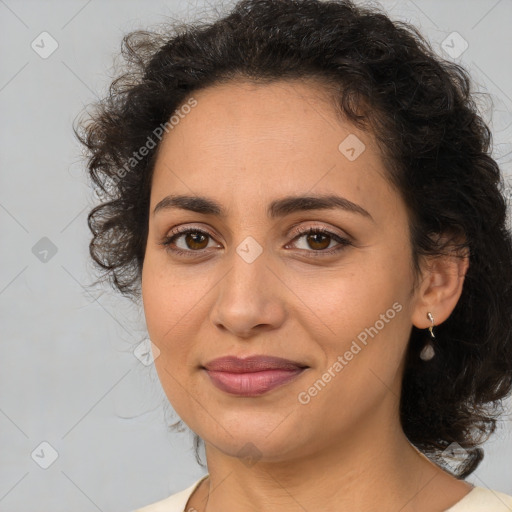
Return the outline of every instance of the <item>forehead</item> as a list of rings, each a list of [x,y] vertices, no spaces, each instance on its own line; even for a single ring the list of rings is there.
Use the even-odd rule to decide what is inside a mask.
[[[360,199],[362,193],[377,197],[388,186],[380,153],[371,133],[361,131],[338,115],[327,89],[323,89],[317,80],[304,81],[282,81],[265,84],[240,81],[234,81],[196,91],[192,96],[196,103],[163,138],[154,170],[152,189],[158,192],[151,202],[153,206],[165,193],[201,193],[207,190],[211,195],[233,196],[233,191],[246,196],[258,196],[261,200],[272,195],[298,194],[308,191],[322,193],[337,191],[344,192],[349,199]],[[346,154],[347,146],[353,146],[357,158],[350,153]]]
[[[191,94],[198,104],[187,114],[182,116],[178,125],[163,140],[172,140],[172,133],[184,136],[196,135],[195,144],[222,143],[233,146],[241,139],[246,144],[271,142],[272,135],[281,140],[275,141],[285,145],[287,137],[290,146],[298,136],[314,136],[315,129],[329,127],[333,131],[339,130],[336,121],[336,113],[333,101],[329,98],[328,89],[322,87],[317,80],[307,80],[279,81],[266,84],[236,80],[199,90]]]

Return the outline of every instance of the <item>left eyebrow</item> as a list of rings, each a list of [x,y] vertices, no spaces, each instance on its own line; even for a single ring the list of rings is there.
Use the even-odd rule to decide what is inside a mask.
[[[341,209],[353,213],[359,214],[374,221],[369,212],[359,205],[341,196],[332,195],[298,196],[289,196],[273,201],[269,206],[267,214],[272,218],[280,217],[300,211],[318,210],[325,209]]]
[[[303,211],[333,209],[340,209],[366,217],[374,222],[373,218],[368,211],[359,205],[343,197],[331,194],[331,195],[288,196],[272,201],[267,210],[267,215],[272,219],[285,216],[293,213]],[[198,213],[215,215],[223,218],[227,217],[227,212],[219,203],[212,199],[202,196],[178,195],[170,195],[162,199],[154,208],[153,215],[160,211],[175,208],[187,210]]]

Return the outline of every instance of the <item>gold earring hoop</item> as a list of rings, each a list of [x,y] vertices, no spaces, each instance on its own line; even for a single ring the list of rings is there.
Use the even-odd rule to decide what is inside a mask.
[[[420,358],[425,361],[431,360],[435,356],[435,351],[433,346],[432,339],[436,339],[434,334],[433,329],[435,325],[434,320],[432,313],[428,312],[427,317],[431,322],[432,325],[428,327],[431,337],[427,343],[423,348],[420,354]]]

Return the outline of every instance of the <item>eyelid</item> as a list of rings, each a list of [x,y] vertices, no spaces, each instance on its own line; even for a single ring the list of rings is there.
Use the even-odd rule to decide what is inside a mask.
[[[301,224],[299,225],[295,224],[292,228],[292,230],[288,236],[295,236],[307,233],[311,230],[316,230],[337,236],[337,237],[345,239],[348,241],[352,241],[352,236],[345,231],[341,232],[336,231],[337,228],[332,227],[320,224],[316,224],[304,226]]]
[[[208,229],[201,226],[192,225],[188,224],[183,224],[185,225],[180,225],[175,227],[170,230],[166,236],[167,238],[184,233],[191,231],[195,231],[204,233],[209,235],[213,240],[216,237]]]

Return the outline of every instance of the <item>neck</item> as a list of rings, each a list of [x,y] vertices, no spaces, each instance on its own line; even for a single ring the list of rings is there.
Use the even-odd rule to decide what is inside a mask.
[[[243,510],[247,512],[269,512],[278,509],[282,512],[303,510],[324,512],[344,510],[356,510],[363,512],[377,510],[400,510],[400,512],[446,510],[471,490],[470,485],[453,477],[434,464],[411,445],[399,424],[392,422],[388,414],[382,417],[383,411],[390,411],[383,405],[379,411],[372,411],[373,421],[358,422],[357,428],[342,433],[334,440],[324,439],[325,447],[282,460],[269,460],[264,456],[255,463],[227,455],[210,444],[206,444],[209,478],[202,483],[202,489],[191,503],[198,512],[231,512]],[[399,416],[393,411],[394,419]],[[385,429],[383,425],[392,426]]]

